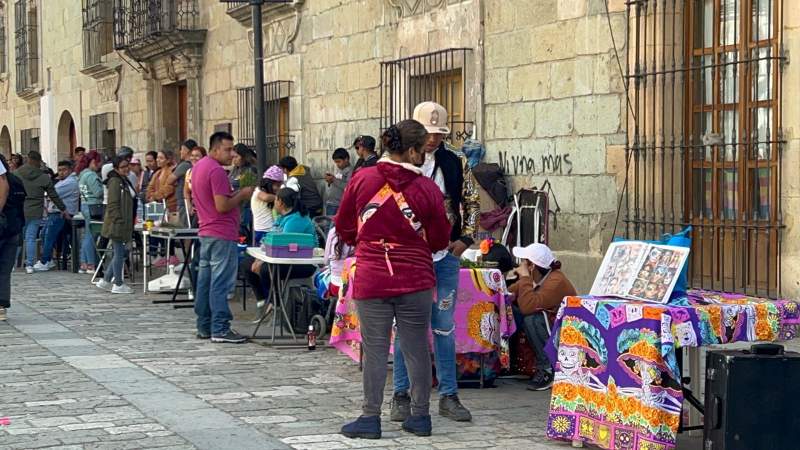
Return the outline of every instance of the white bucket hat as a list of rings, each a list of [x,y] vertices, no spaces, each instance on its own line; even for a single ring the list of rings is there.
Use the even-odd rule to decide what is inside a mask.
[[[513,247],[513,255],[518,258],[527,259],[537,266],[547,269],[549,269],[555,260],[555,258],[548,246],[540,243],[535,243],[525,247]]]

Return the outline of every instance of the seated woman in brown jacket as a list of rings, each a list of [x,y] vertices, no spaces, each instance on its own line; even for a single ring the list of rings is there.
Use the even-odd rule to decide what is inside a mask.
[[[166,201],[168,211],[173,212],[177,212],[177,200],[175,192],[176,187],[175,183],[170,183],[169,179],[174,169],[174,153],[170,150],[163,150],[158,152],[156,161],[159,169],[153,176],[148,185],[146,198],[148,202],[157,202]]]
[[[572,284],[561,271],[561,263],[556,260],[552,252],[546,245],[537,243],[524,247],[515,247],[512,254],[523,261],[515,271],[520,279],[508,289],[514,296],[512,307],[517,325],[517,329],[524,331],[536,356],[536,371],[528,385],[529,390],[545,390],[551,387],[553,382],[553,367],[543,351],[549,337],[549,320],[546,313],[555,313],[564,297],[578,295]]]

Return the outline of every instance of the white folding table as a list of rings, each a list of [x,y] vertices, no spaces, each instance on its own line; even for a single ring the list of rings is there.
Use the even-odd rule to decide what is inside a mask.
[[[297,337],[294,332],[287,312],[284,305],[284,301],[288,296],[288,285],[291,277],[292,267],[296,265],[309,265],[320,266],[324,264],[324,257],[300,258],[278,258],[269,256],[259,247],[249,247],[246,252],[254,258],[259,260],[267,264],[270,281],[272,287],[269,294],[273,305],[272,330],[272,334],[270,338],[270,344],[274,344],[275,340],[277,320],[281,320],[281,331],[285,322],[288,327],[294,341],[297,342]],[[282,265],[288,265],[289,268],[284,278],[280,278],[279,267]],[[258,330],[267,315],[260,317],[258,323],[251,337],[255,338]],[[280,313],[281,317],[277,318]]]

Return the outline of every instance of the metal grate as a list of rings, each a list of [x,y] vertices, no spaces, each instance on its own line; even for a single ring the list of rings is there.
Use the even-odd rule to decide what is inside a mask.
[[[626,147],[626,236],[637,239],[655,239],[689,225],[693,226],[689,284],[693,287],[773,297],[780,296],[780,250],[782,230],[781,193],[781,161],[784,144],[780,98],[784,62],[782,42],[782,0],[636,0],[627,3],[628,47],[626,83],[630,101]]]
[[[112,52],[113,50],[113,19],[114,15],[113,6],[113,0],[82,0],[83,24],[83,47],[84,67],[89,67],[100,64],[102,56]]]
[[[6,47],[7,43],[6,24],[6,8],[5,4],[0,2],[0,74],[6,73],[8,64],[7,61],[7,54]]]
[[[16,69],[16,89],[19,94],[35,86],[38,82],[38,65],[39,61],[38,48],[37,11],[34,4],[30,3],[29,0],[17,0],[15,4],[15,33]]]
[[[448,110],[448,122],[452,133],[446,138],[458,148],[472,132],[474,126],[473,113],[467,106],[469,102],[466,94],[468,85],[469,63],[472,53],[472,49],[456,48],[381,63],[381,129],[384,130],[393,124],[412,117],[414,107],[419,103],[426,101],[436,101]]]
[[[28,129],[24,129],[20,130],[20,138],[22,154],[27,156],[30,151],[35,151],[39,152],[39,128],[32,128]]]
[[[105,113],[101,114],[89,116],[90,149],[96,150],[111,158],[115,155],[116,145],[115,118],[115,113]]]
[[[114,9],[114,45],[117,50],[147,43],[168,32],[198,30],[200,19],[200,11],[196,0],[115,0]]]
[[[275,81],[264,84],[265,130],[267,145],[268,164],[274,164],[282,157],[290,154],[295,147],[294,137],[289,134],[289,98],[291,85],[291,81]],[[237,140],[253,148],[255,147],[255,112],[253,96],[253,87],[237,88],[237,110],[238,114],[237,127]]]

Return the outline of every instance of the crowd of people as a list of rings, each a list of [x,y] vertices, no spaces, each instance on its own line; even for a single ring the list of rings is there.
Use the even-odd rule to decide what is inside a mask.
[[[54,267],[52,250],[75,214],[103,223],[99,232],[88,226],[79,245],[80,272],[98,274],[96,248],[110,249],[111,256],[96,286],[119,295],[133,292],[123,279],[130,243],[135,240],[134,224],[148,203],[159,202],[166,208],[166,221],[198,229],[199,238],[194,248],[196,337],[220,343],[242,343],[247,339],[231,328],[232,315],[227,301],[242,266],[263,314],[268,312],[271,286],[264,263],[249,256],[240,259],[238,243],[243,239],[256,246],[270,233],[302,233],[316,235],[313,219],[323,215],[334,221],[324,244],[333,295],[342,285],[343,260],[354,256],[358,263],[358,275],[351,280],[362,332],[364,401],[361,416],[340,430],[348,438],[381,438],[381,412],[393,324],[396,324],[391,420],[401,422],[404,430],[419,436],[431,435],[430,396],[432,379],[428,329],[432,331],[440,415],[455,421],[471,421],[473,415],[458,397],[454,316],[462,255],[474,242],[480,210],[479,198],[467,159],[444,144],[449,132],[446,109],[431,101],[416,106],[412,118],[391,126],[381,136],[381,155],[372,136],[358,136],[352,144],[358,159],[351,165],[349,150],[337,147],[332,154],[333,170],[324,174],[324,196],[309,168],[288,155],[259,175],[254,152],[225,132],[212,133],[207,151],[193,140],[184,141],[176,154],[169,150],[146,152],[143,164],[129,147],[123,147],[107,162],[99,152],[76,149],[74,161],[59,161],[57,173],[49,173],[38,153],[30,152],[25,160],[15,155],[0,168],[0,318],[10,306],[9,281],[19,242],[24,241],[26,273],[46,272]],[[512,249],[522,262],[515,270],[513,309],[519,327],[527,336],[540,368],[530,382],[530,390],[546,390],[553,382],[553,370],[543,351],[548,335],[548,322],[564,295],[574,295],[576,290],[560,270],[560,264],[544,244]],[[312,266],[294,266],[291,275],[301,278],[311,277],[319,268]],[[34,261],[40,229],[44,238],[40,260]],[[176,264],[180,261],[161,257],[156,265]]]

